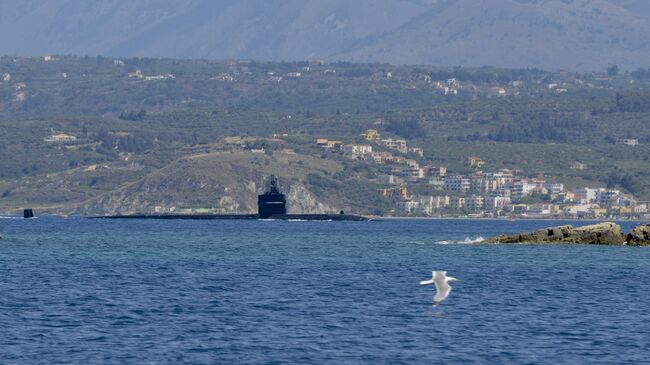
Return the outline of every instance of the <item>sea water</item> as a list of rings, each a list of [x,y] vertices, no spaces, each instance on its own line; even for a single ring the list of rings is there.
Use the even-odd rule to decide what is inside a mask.
[[[650,249],[585,245],[483,245],[470,243],[495,234],[522,231],[573,222],[548,221],[412,220],[353,222],[93,220],[43,217],[29,220],[0,219],[0,233],[6,237],[0,243],[0,363],[227,363],[334,363],[554,364],[637,363],[650,361]],[[434,287],[419,285],[419,281],[431,278],[431,270],[445,270],[459,279],[446,303],[433,308]],[[635,224],[623,223],[626,230]]]

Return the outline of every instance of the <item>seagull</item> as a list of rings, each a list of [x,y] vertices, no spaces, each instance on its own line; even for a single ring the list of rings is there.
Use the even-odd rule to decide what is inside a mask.
[[[430,280],[420,281],[420,285],[435,284],[436,290],[436,294],[433,300],[434,302],[434,306],[438,305],[448,297],[452,289],[448,282],[455,281],[460,281],[453,277],[447,275],[447,271],[432,271],[432,279]]]

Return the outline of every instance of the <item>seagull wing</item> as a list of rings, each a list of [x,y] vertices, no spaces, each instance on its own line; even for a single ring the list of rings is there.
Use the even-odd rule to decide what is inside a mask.
[[[434,298],[434,303],[438,304],[445,300],[449,295],[452,289],[452,288],[447,282],[447,277],[445,271],[434,271],[433,275],[433,279],[436,289],[436,294]]]
[[[452,288],[449,284],[444,281],[440,282],[436,281],[435,283],[436,289],[436,294],[433,300],[435,304],[439,304],[446,299],[449,295],[452,289]]]

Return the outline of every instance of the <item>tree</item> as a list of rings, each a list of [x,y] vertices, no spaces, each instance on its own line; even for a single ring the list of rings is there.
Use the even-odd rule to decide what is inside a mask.
[[[607,68],[607,74],[610,76],[614,76],[618,75],[619,71],[619,67],[617,65],[613,65]]]
[[[406,139],[411,139],[425,136],[426,133],[419,121],[415,119],[411,118],[405,119],[391,119],[388,124],[386,128],[387,131],[394,133]]]

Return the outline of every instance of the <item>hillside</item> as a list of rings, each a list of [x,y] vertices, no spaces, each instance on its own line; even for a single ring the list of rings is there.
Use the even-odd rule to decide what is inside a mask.
[[[646,40],[650,34],[650,7],[645,0],[412,0],[305,1],[289,0],[216,1],[194,0],[171,1],[145,0],[135,2],[122,0],[102,1],[69,0],[57,2],[39,0],[27,2],[0,1],[0,54],[32,56],[59,54],[218,59],[297,60],[313,59],[474,67],[486,65],[520,68],[564,69],[584,71],[601,70],[615,64],[628,70],[649,66],[650,46]]]
[[[291,63],[58,57],[50,59],[0,57],[0,212],[9,212],[27,206],[43,211],[72,214],[132,213],[160,209],[184,211],[250,212],[255,209],[255,194],[261,191],[265,176],[278,173],[294,212],[337,211],[341,209],[354,213],[392,214],[401,198],[389,195],[400,183],[387,182],[388,175],[405,173],[404,167],[367,158],[353,158],[341,148],[348,144],[370,145],[380,160],[385,156],[420,167],[445,166],[450,174],[472,175],[479,171],[467,163],[469,156],[478,156],[485,161],[485,173],[512,170],[522,179],[543,179],[573,188],[583,187],[619,189],[641,201],[650,200],[650,69],[626,74],[548,72],[529,70],[444,68],[340,63]],[[438,179],[401,182],[415,194],[425,196],[445,195]],[[372,128],[385,139],[404,139],[410,149],[399,152],[380,141],[369,142],[360,135]],[[327,149],[315,144],[321,138],[340,142],[336,149]]]

